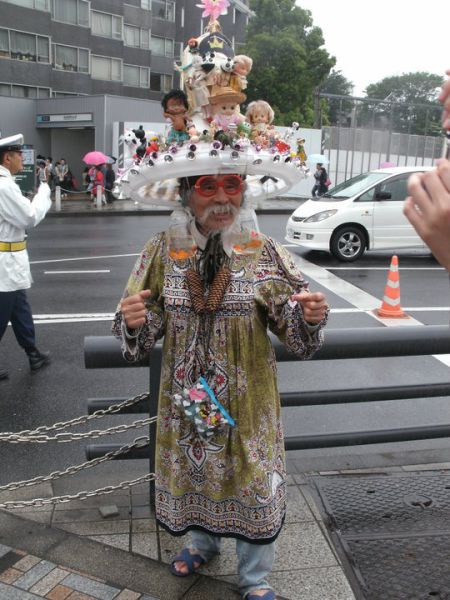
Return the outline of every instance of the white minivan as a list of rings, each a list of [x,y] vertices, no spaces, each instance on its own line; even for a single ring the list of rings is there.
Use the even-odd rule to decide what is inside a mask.
[[[432,167],[397,167],[380,169],[361,174],[334,187],[321,197],[309,199],[297,208],[289,218],[286,229],[286,241],[311,249],[329,251],[339,260],[348,262],[353,261],[362,256],[365,250],[376,249],[425,248],[424,243],[403,214],[403,203],[407,195],[407,180],[412,173],[432,170]]]

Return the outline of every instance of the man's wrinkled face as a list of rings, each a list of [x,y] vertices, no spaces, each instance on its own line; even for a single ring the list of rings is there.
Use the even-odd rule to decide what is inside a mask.
[[[219,231],[225,229],[231,225],[238,215],[242,200],[243,190],[243,183],[241,178],[237,175],[207,175],[199,178],[196,182],[192,190],[189,200],[189,205],[195,217],[203,232],[208,233],[212,231]]]

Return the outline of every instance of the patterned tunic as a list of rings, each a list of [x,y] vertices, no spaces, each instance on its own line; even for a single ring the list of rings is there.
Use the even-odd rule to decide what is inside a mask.
[[[174,262],[166,254],[166,234],[158,234],[147,243],[130,276],[125,295],[132,295],[144,289],[151,289],[145,326],[133,333],[127,331],[120,312],[116,314],[112,330],[122,341],[124,356],[130,361],[139,359],[151,350],[157,339],[164,336],[156,456],[156,514],[158,522],[173,534],[180,535],[193,528],[214,534],[239,538],[255,543],[271,543],[279,533],[285,517],[286,497],[284,445],[274,351],[267,333],[268,328],[301,359],[308,359],[321,346],[324,321],[317,327],[309,327],[303,319],[301,306],[288,300],[292,294],[308,287],[287,250],[269,238],[264,238],[264,246],[254,256],[233,256],[230,266],[232,273],[230,282],[215,317],[208,351],[213,360],[214,376],[210,382],[218,399],[237,423],[225,433],[217,433],[207,442],[201,441],[194,432],[191,423],[173,402],[173,395],[195,383],[204,360],[200,316],[193,311],[186,280],[186,270],[193,265],[190,260]]]

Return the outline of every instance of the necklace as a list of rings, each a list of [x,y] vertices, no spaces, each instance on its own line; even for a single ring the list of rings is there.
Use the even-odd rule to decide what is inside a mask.
[[[198,272],[191,268],[187,270],[186,275],[188,288],[194,310],[198,314],[211,313],[216,312],[221,303],[226,289],[229,283],[231,276],[231,272],[228,267],[223,266],[217,271],[209,288],[208,294],[205,298],[205,292],[203,282]]]

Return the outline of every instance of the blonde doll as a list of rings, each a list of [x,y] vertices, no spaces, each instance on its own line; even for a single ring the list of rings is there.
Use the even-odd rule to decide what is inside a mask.
[[[274,117],[274,112],[270,105],[265,101],[261,100],[250,102],[245,115],[247,120],[251,126],[251,139],[264,146],[268,145],[270,137],[272,137],[274,133],[274,128],[272,124]]]

